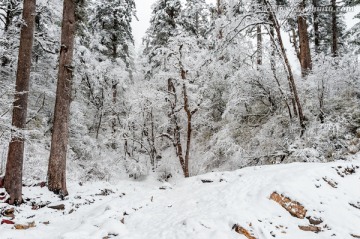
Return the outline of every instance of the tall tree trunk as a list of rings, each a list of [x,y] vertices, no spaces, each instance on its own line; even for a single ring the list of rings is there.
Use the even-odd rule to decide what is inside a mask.
[[[296,53],[296,55],[300,63],[301,58],[300,55],[300,51],[298,45],[296,32],[294,28],[292,28],[291,30],[292,36],[289,32],[290,36],[290,41],[293,45],[294,49]]]
[[[280,90],[280,92],[282,92],[281,88],[280,83],[277,76],[276,69],[275,55],[277,47],[276,46],[275,34],[274,29],[274,25],[273,23],[270,27],[269,33],[271,41],[272,41],[271,52],[271,60],[270,58],[271,67],[273,74],[274,78],[278,85]],[[298,115],[297,114],[296,104],[295,100],[293,96],[293,93],[290,81],[289,82],[289,87],[291,94],[291,101],[294,114],[297,118]],[[290,119],[293,117],[292,114],[290,106],[287,100],[289,99],[282,93],[283,94],[285,103],[288,109]],[[269,20],[269,21],[274,23],[274,20],[272,15],[270,13]]]
[[[278,86],[280,92],[284,100],[284,102],[288,110],[289,116],[291,120],[293,118],[290,106],[288,102],[288,97],[286,96],[281,88],[280,82],[277,76],[276,70],[275,55],[276,44],[274,32],[274,27],[272,26],[270,26],[269,34],[272,42],[271,49],[271,57],[270,59],[271,69],[273,73],[274,78]],[[295,115],[297,116],[296,106],[293,98],[292,96],[291,100],[293,104],[293,107]],[[272,21],[272,17],[270,16],[269,20]]]
[[[24,132],[21,131],[26,127],[26,123],[28,99],[29,84],[30,80],[31,58],[34,34],[36,0],[24,0],[23,11],[23,16],[24,24],[21,29],[20,42],[16,80],[15,97],[13,107],[12,125],[14,128],[19,130],[19,132],[13,132],[12,138],[10,142],[9,146],[4,185],[6,190],[10,196],[9,204],[13,204],[18,205],[22,203],[22,175],[24,151]]]
[[[113,80],[112,87],[112,101],[114,108],[115,109],[115,107],[117,103],[117,83],[114,81]],[[115,111],[114,109],[113,115],[112,124],[112,131],[114,140],[115,140],[116,126],[116,121],[117,115]]]
[[[72,65],[76,24],[75,17],[75,11],[76,7],[75,0],[64,0],[63,5],[63,14],[61,38],[61,46],[59,64],[58,80],[57,87],[53,129],[51,145],[50,157],[48,169],[48,188],[56,194],[60,194],[62,197],[68,195],[66,184],[66,159],[68,139],[68,126],[70,109],[71,95],[72,77],[73,69]]]
[[[303,77],[309,74],[309,72],[312,68],[311,54],[310,51],[309,39],[306,20],[304,16],[298,16],[298,29],[299,33],[300,51],[300,59],[301,69],[302,75]],[[304,1],[300,4],[300,8],[303,9],[305,8],[305,3]]]
[[[299,120],[300,125],[303,129],[306,127],[305,122],[305,118],[303,114],[302,108],[295,81],[289,61],[287,55],[286,50],[283,43],[281,33],[280,25],[273,10],[272,6],[269,0],[265,0],[266,5],[267,5],[270,16],[271,21],[272,20],[278,39],[278,40],[280,47],[280,53],[285,63],[285,66],[287,70],[288,74],[288,79],[291,87],[290,87],[294,97],[296,103]]]
[[[191,147],[192,129],[192,117],[197,111],[197,109],[193,110],[190,109],[189,100],[187,92],[186,82],[187,78],[187,73],[185,69],[184,68],[182,61],[182,49],[183,45],[181,45],[179,49],[180,57],[179,66],[180,64],[180,72],[181,78],[183,81],[183,87],[184,111],[186,112],[187,120],[187,130],[186,143],[185,158],[183,166],[183,170],[185,178],[190,176],[189,170],[190,152]]]
[[[318,5],[318,0],[313,0],[312,2],[315,9],[315,11],[313,13],[313,22],[314,34],[314,38],[315,52],[318,53],[319,53],[320,41],[319,22],[319,14],[316,9],[317,9]]]
[[[332,54],[334,57],[338,56],[338,36],[337,21],[336,12],[337,8],[336,4],[336,0],[331,0],[332,12]]]
[[[112,149],[116,149],[116,142],[115,138],[116,132],[116,124],[117,114],[115,108],[116,110],[117,98],[117,80],[113,79],[112,82],[112,96],[113,110],[112,114],[113,118],[111,121],[112,135],[112,141],[111,145]],[[118,57],[118,53],[117,38],[116,34],[112,34],[112,59],[115,63],[117,58]],[[117,25],[118,25],[117,21],[115,20],[114,21],[113,25],[114,29],[117,29]],[[115,17],[116,13],[116,11],[113,12],[114,16],[114,19],[116,19]]]
[[[257,65],[262,65],[262,37],[261,26],[259,26],[261,25],[257,26]]]

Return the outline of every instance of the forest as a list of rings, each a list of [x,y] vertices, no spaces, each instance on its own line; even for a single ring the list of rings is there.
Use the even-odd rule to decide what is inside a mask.
[[[212,173],[237,170],[250,167],[275,164],[347,162],[360,152],[360,0],[217,0],[212,2],[205,0],[157,0],[153,3],[150,24],[139,46],[135,46],[132,24],[138,17],[135,0],[65,0],[61,1],[41,0],[0,0],[0,188],[6,189],[6,204],[20,206],[28,196],[23,191],[24,187],[41,183],[61,199],[73,196],[66,183],[116,183],[122,180],[142,181],[152,178],[160,182],[165,182]]]

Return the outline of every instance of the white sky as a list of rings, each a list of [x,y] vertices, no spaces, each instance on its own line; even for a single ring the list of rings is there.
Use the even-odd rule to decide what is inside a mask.
[[[157,0],[135,0],[137,13],[137,16],[139,20],[133,19],[132,27],[135,40],[135,45],[138,46],[141,44],[141,40],[144,35],[147,28],[148,28],[151,15],[151,5]]]

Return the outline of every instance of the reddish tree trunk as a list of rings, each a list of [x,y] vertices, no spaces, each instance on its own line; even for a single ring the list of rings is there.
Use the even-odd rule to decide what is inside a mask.
[[[62,34],[61,32],[61,46],[59,64],[58,80],[57,87],[53,129],[49,162],[48,169],[48,188],[55,193],[64,196],[68,195],[66,184],[66,159],[68,139],[68,127],[70,108],[71,97],[72,75],[73,68],[72,64],[74,45],[74,41],[76,25],[75,18],[75,11],[76,7],[75,0],[64,0],[63,7]]]
[[[13,107],[12,125],[16,131],[18,128],[20,132],[14,132],[9,146],[5,177],[4,182],[4,186],[10,197],[9,204],[19,205],[22,201],[22,175],[24,151],[24,136],[22,131],[26,126],[27,109],[31,62],[31,56],[34,34],[35,16],[36,0],[24,0],[23,15],[24,24],[21,29],[20,44],[18,60],[18,65],[16,79],[15,97]]]
[[[312,63],[310,49],[309,42],[309,38],[307,30],[307,25],[306,20],[304,16],[299,16],[298,19],[299,42],[300,44],[300,62],[301,66],[302,74],[303,77],[309,74],[309,72],[312,68]],[[305,4],[306,3],[302,2],[300,7],[304,10],[305,5]]]

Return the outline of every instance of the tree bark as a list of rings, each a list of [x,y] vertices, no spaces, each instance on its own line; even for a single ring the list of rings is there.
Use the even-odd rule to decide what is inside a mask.
[[[116,124],[117,114],[115,110],[116,109],[117,99],[117,84],[114,79],[112,85],[112,96],[113,110],[114,108],[112,115],[113,117],[111,121],[112,135],[112,141],[111,145],[112,149],[116,149],[117,148],[116,143],[116,138],[115,140],[116,134]]]
[[[288,74],[288,79],[291,87],[290,87],[294,97],[296,103],[297,109],[300,125],[303,129],[306,127],[305,122],[305,118],[303,114],[302,108],[295,81],[289,61],[286,52],[282,39],[280,25],[278,21],[270,3],[269,0],[265,0],[266,5],[268,6],[268,10],[270,15],[270,18],[273,23],[275,30],[277,34],[278,40],[280,47],[280,53],[283,57]]]
[[[28,99],[29,84],[30,80],[31,60],[31,56],[34,36],[35,16],[36,0],[24,0],[23,11],[23,16],[24,24],[21,29],[20,42],[16,80],[15,97],[13,107],[12,125],[15,130],[19,130],[19,132],[13,132],[12,138],[9,145],[4,186],[10,197],[9,204],[13,204],[18,205],[22,203],[22,175],[24,151],[24,132],[21,131],[26,128],[26,123]]]
[[[315,52],[318,53],[319,53],[320,41],[319,23],[319,13],[315,10],[313,13],[313,22],[314,34],[314,38]],[[317,9],[318,5],[318,0],[313,0],[313,7],[316,9]]]
[[[259,26],[261,25],[257,26],[257,65],[262,65],[262,35],[261,26]]]
[[[173,138],[166,136],[167,134],[163,135],[171,139],[175,148],[177,156],[178,156],[181,167],[183,171],[185,177],[188,177],[186,173],[186,169],[185,160],[183,154],[183,149],[181,141],[181,136],[180,127],[178,124],[178,119],[176,113],[177,101],[177,95],[175,86],[172,79],[170,77],[168,80],[168,92],[172,95],[174,96],[174,101],[168,100],[170,105],[171,111],[169,114],[170,120],[173,125],[174,123],[173,130]],[[170,128],[167,132],[171,132]]]
[[[338,56],[338,37],[337,21],[336,12],[337,8],[336,4],[336,0],[331,0],[332,12],[332,54],[334,57]]]
[[[302,75],[304,77],[309,74],[309,72],[312,68],[312,63],[310,49],[309,42],[309,38],[307,30],[307,25],[306,20],[304,16],[298,16],[298,29],[299,33],[300,53],[300,60]],[[303,1],[300,6],[301,10],[305,8],[305,2]]]
[[[71,95],[72,77],[73,69],[72,65],[76,24],[75,19],[75,11],[76,7],[75,0],[64,0],[63,5],[63,14],[61,38],[61,46],[59,64],[58,80],[57,87],[53,129],[51,145],[50,157],[48,169],[48,188],[56,194],[60,194],[62,197],[68,195],[66,184],[66,159],[68,139],[68,126],[70,109]]]

